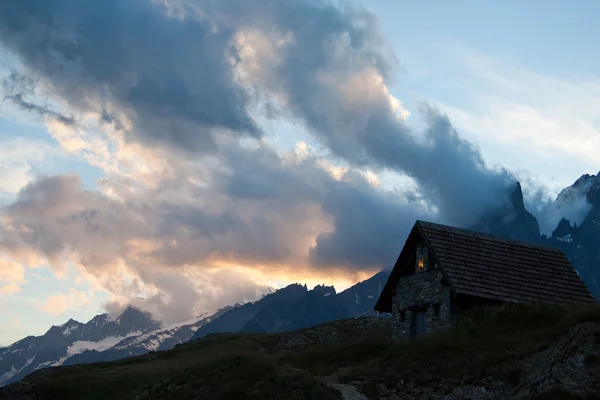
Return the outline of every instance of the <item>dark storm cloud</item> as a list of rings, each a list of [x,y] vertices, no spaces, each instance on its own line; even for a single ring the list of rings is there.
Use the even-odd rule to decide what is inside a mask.
[[[214,146],[211,128],[224,128],[241,135],[259,136],[260,132],[245,108],[248,101],[245,92],[234,83],[229,59],[235,56],[235,50],[230,44],[233,29],[221,25],[218,30],[213,30],[209,21],[186,18],[170,18],[164,7],[146,0],[58,0],[54,1],[32,0],[28,1],[5,1],[0,3],[0,39],[5,47],[15,53],[27,68],[50,82],[53,89],[76,110],[88,110],[106,106],[124,113],[135,125],[132,133],[138,140],[173,144],[182,148],[201,151]]]
[[[324,212],[334,218],[334,230],[330,233],[323,233],[317,237],[316,244],[310,251],[311,262],[316,266],[339,265],[358,269],[365,268],[391,268],[400,251],[403,242],[416,219],[432,217],[419,203],[405,200],[400,193],[379,191],[368,185],[361,176],[354,176],[352,181],[342,181],[332,185],[323,203]]]
[[[347,172],[338,180],[320,166],[315,158],[309,156],[295,165],[286,165],[278,155],[264,148],[237,154],[238,148],[228,154],[232,173],[219,177],[218,181],[222,183],[229,198],[260,203],[265,212],[264,216],[280,211],[289,214],[296,205],[310,203],[320,205],[324,217],[331,221],[333,231],[319,234],[309,253],[310,263],[317,268],[337,267],[341,266],[354,269],[389,267],[398,254],[400,246],[415,220],[419,218],[431,219],[437,217],[425,208],[418,198],[395,191],[375,189],[362,175],[352,171]],[[302,220],[294,220],[287,229],[300,229]],[[272,243],[274,238],[265,236],[266,241]],[[259,230],[259,234],[268,233]]]
[[[244,43],[235,45],[236,34],[257,31],[267,40],[286,38],[272,59],[256,48],[260,69],[249,73],[248,83],[262,101],[285,109],[281,114],[303,122],[315,138],[337,158],[359,167],[395,171],[412,177],[418,185],[418,195],[438,210],[438,214],[426,213],[418,201],[404,200],[400,194],[371,188],[360,175],[348,174],[342,182],[334,179],[311,158],[288,166],[274,151],[263,146],[255,150],[236,145],[220,146],[217,152],[224,171],[214,172],[211,186],[197,194],[212,210],[197,203],[135,205],[134,199],[123,205],[85,197],[101,210],[119,209],[123,217],[111,220],[115,227],[103,237],[117,256],[129,250],[121,242],[140,237],[157,240],[162,244],[149,255],[167,265],[180,265],[218,254],[241,260],[287,262],[299,257],[296,246],[308,233],[301,231],[316,220],[310,205],[318,206],[333,226],[331,232],[321,234],[308,256],[315,265],[386,266],[397,254],[407,231],[418,216],[461,225],[473,223],[489,207],[500,200],[512,178],[505,170],[489,170],[476,147],[459,136],[446,116],[425,105],[421,113],[425,127],[415,132],[399,116],[386,91],[398,62],[382,38],[377,18],[362,8],[313,0],[171,0],[160,3],[141,0],[31,0],[0,3],[0,40],[27,68],[49,82],[74,110],[96,110],[105,122],[122,124],[121,115],[133,122],[132,137],[143,142],[166,144],[193,152],[213,149],[221,127],[234,132],[234,137],[260,137],[260,130],[248,113],[252,99],[234,78],[237,68],[245,68]],[[72,228],[66,240],[82,251],[95,243],[97,237],[73,234],[84,228]],[[63,237],[51,218],[44,231]],[[135,201],[151,201],[152,192]]]
[[[398,171],[415,179],[423,196],[435,205],[448,223],[467,224],[475,222],[486,209],[503,201],[504,189],[514,183],[514,177],[505,169],[491,170],[486,165],[477,147],[460,137],[446,116],[426,104],[420,111],[425,128],[419,131],[412,130],[397,115],[389,100],[385,87],[372,80],[360,88],[361,81],[353,80],[358,76],[368,79],[373,70],[388,86],[392,80],[397,61],[382,37],[377,18],[365,10],[344,3],[340,6],[325,1],[296,0],[285,2],[258,0],[226,0],[217,3],[220,13],[241,26],[260,26],[273,27],[273,32],[293,33],[289,44],[281,49],[280,62],[267,69],[268,79],[262,82],[265,90],[285,94],[287,110],[306,123],[315,138],[328,147],[333,154],[357,166]],[[352,95],[357,96],[351,106],[343,106]],[[355,94],[343,91],[353,86],[357,88]],[[190,3],[204,5],[203,1]]]
[[[181,197],[170,201],[155,201],[153,192],[146,192],[140,197],[131,197],[126,202],[114,201],[98,193],[84,190],[80,179],[75,176],[43,177],[25,187],[14,203],[0,210],[5,219],[0,232],[0,245],[7,251],[24,248],[39,252],[53,260],[69,250],[78,256],[78,261],[93,273],[102,274],[104,268],[121,259],[140,271],[148,265],[163,266],[202,265],[210,259],[222,259],[240,263],[261,263],[265,265],[296,265],[303,266],[365,268],[388,265],[414,218],[426,214],[420,203],[403,200],[401,194],[374,189],[360,174],[348,173],[339,182],[320,166],[317,159],[309,157],[294,162],[281,158],[269,148],[242,149],[234,145],[226,152],[230,158],[223,159],[223,164],[231,167],[226,174],[219,169],[214,176],[216,184],[207,190],[203,197],[208,204],[203,205],[181,193]],[[154,244],[150,249],[132,247],[131,242],[149,241]],[[318,235],[316,246],[307,254],[313,238]],[[255,187],[270,195],[257,197]],[[256,170],[262,173],[247,175],[247,170]],[[331,233],[321,233],[328,230],[332,223]],[[245,185],[233,185],[242,180]]]

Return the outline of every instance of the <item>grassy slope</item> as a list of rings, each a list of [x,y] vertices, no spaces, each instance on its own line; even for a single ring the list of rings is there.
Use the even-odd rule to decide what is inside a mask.
[[[547,348],[576,324],[587,321],[600,323],[600,309],[582,310],[551,308],[540,306],[529,306],[511,305],[503,307],[477,309],[466,315],[454,330],[421,338],[405,344],[392,344],[377,342],[341,345],[327,348],[315,348],[293,355],[291,364],[316,374],[330,374],[343,367],[342,373],[338,373],[339,379],[346,382],[358,382],[360,391],[373,398],[377,398],[381,386],[400,392],[408,385],[435,387],[441,392],[449,393],[454,387],[480,381],[490,376],[513,385],[518,384],[521,373],[516,364],[519,360]],[[547,398],[574,399],[578,397],[562,397],[556,393]]]
[[[480,309],[467,314],[453,331],[432,335],[406,344],[389,342],[376,333],[360,331],[349,321],[328,324],[346,337],[371,337],[371,339],[343,340],[336,344],[305,346],[281,354],[276,345],[283,335],[236,335],[200,341],[179,346],[173,350],[114,362],[42,370],[19,384],[11,386],[9,390],[20,395],[30,393],[41,398],[81,399],[180,398],[247,399],[341,399],[340,394],[323,383],[323,376],[333,376],[341,382],[352,382],[371,399],[379,398],[382,387],[399,392],[408,384],[418,387],[434,387],[442,393],[448,392],[454,387],[478,381],[490,376],[516,385],[521,373],[516,366],[517,361],[549,346],[576,324],[583,321],[600,322],[600,310],[570,310],[532,306],[511,306],[502,308]],[[538,399],[578,399],[557,392],[546,394]],[[11,398],[4,394],[0,390],[0,399]]]

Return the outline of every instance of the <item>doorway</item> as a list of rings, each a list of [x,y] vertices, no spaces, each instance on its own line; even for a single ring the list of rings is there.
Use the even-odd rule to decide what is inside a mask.
[[[411,337],[421,336],[425,334],[427,329],[427,312],[426,308],[421,310],[416,310],[412,312],[411,330]]]

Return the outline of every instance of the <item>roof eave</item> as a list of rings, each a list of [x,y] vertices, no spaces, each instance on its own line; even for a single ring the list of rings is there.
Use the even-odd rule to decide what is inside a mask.
[[[395,276],[399,274],[400,272],[395,273],[399,267],[399,263],[404,253],[408,243],[410,242],[414,234],[417,229],[418,220],[413,226],[407,237],[400,253],[396,260],[389,277],[373,309],[378,312],[385,312],[392,313],[392,305],[393,297],[391,293],[400,278],[396,279]],[[387,307],[383,304],[388,297],[388,294],[390,298],[389,301],[389,306]]]

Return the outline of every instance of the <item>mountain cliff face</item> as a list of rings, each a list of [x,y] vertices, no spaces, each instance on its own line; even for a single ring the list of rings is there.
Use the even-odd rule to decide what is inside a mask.
[[[484,216],[479,223],[470,228],[476,230],[532,243],[560,248],[565,254],[595,297],[600,298],[600,171],[597,175],[583,175],[572,185],[562,190],[558,195],[552,206],[556,212],[563,217],[549,237],[541,234],[537,219],[525,208],[520,184],[518,183],[510,195],[510,202]],[[579,226],[563,216],[573,215],[573,210],[577,211],[583,219]]]
[[[507,194],[508,201],[498,208],[490,212],[486,215],[474,226],[470,228],[477,231],[496,234],[497,235],[536,244],[541,244],[540,228],[537,219],[525,208],[521,186],[518,181],[515,188],[511,189]]]

